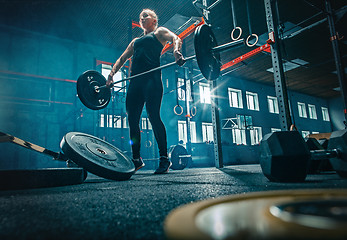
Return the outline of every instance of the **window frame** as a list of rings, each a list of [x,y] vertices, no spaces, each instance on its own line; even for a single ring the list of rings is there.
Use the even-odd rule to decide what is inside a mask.
[[[310,119],[315,119],[316,121],[317,117],[317,114],[315,105],[311,104],[308,104],[308,108],[309,116]]]
[[[213,127],[212,123],[202,122],[202,132],[203,142],[207,142],[214,141],[213,132]]]
[[[229,102],[229,106],[234,108],[238,108],[242,109],[243,107],[242,94],[242,90],[233,88],[228,88],[228,94]],[[237,103],[237,106],[234,106],[234,101],[235,103],[233,96],[236,96],[232,93],[236,94],[237,100],[236,99]]]
[[[299,117],[303,118],[307,118],[307,115],[306,104],[301,102],[297,102],[298,110]]]
[[[246,97],[247,105],[247,109],[255,111],[259,111],[260,110],[259,107],[259,103],[258,94],[253,92],[246,91]],[[249,101],[251,100],[251,97],[253,101]]]
[[[269,96],[267,96],[268,104],[268,108],[270,113],[279,114],[279,110],[278,101],[277,97]],[[273,111],[271,111],[270,104],[273,108]]]
[[[327,107],[321,107],[322,113],[322,117],[324,122],[325,121],[329,122],[330,120],[329,111]]]
[[[250,129],[250,135],[251,145],[258,145],[262,139],[262,127],[253,126],[253,129]]]

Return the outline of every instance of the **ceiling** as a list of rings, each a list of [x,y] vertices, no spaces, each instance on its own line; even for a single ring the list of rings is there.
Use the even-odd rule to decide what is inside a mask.
[[[200,11],[192,5],[192,0],[171,0],[165,1],[149,0],[11,0],[0,0],[0,24],[29,31],[52,35],[67,39],[110,47],[123,52],[129,42],[129,28],[131,20],[138,21],[138,16],[143,8],[149,8],[155,10],[159,17],[159,24],[175,31],[192,17],[200,17]],[[330,98],[339,96],[340,92],[336,89],[339,85],[336,73],[332,73],[336,70],[331,44],[329,40],[329,29],[326,21],[283,41],[283,59],[290,64],[299,59],[301,64],[294,64],[297,68],[285,72],[288,89],[323,98]],[[264,5],[263,1],[255,0],[249,0],[249,19],[245,0],[233,0],[237,26],[242,27],[245,39],[250,32],[260,35],[258,45],[252,48],[242,45],[231,49],[221,54],[222,64],[226,63],[244,54],[265,43],[268,37]],[[283,28],[283,36],[287,36],[289,32],[305,27],[325,18],[320,9],[324,9],[324,0],[292,0],[290,1],[279,1],[280,22]],[[271,55],[267,53],[261,53],[222,72],[224,76],[238,77],[248,80],[273,85],[273,74],[266,70],[272,68]],[[210,12],[210,19],[213,31],[219,44],[230,42],[230,34],[234,26],[231,8],[231,0],[221,0]],[[333,9],[338,10],[336,29],[342,36],[347,33],[346,0],[332,0]],[[194,55],[193,39],[192,35],[185,40],[186,56]],[[347,38],[340,40],[340,51],[345,64]],[[142,31],[138,28],[133,28],[131,32],[133,37],[139,36]],[[197,75],[195,81],[202,77]],[[211,4],[216,0],[210,0]]]

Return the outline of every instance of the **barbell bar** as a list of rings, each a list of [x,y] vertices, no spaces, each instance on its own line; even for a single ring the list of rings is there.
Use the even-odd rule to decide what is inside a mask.
[[[142,76],[155,71],[167,68],[176,64],[176,62],[172,62],[155,68],[153,68],[147,71],[131,76],[115,82],[112,84],[114,85],[118,83],[122,82],[138,77]],[[95,91],[99,91],[97,90],[104,88],[108,88],[108,86],[104,85],[103,86],[95,87]],[[194,55],[189,57],[188,57],[184,60],[187,61],[194,59],[196,56]]]
[[[177,64],[175,63],[177,62],[172,62],[155,68],[153,68],[147,71],[131,76],[115,82],[114,81],[113,85],[118,83],[122,82],[138,77],[145,75],[152,72],[170,67]],[[234,46],[244,42],[244,39],[238,39],[238,40],[227,43],[213,48],[210,50],[214,53],[219,53],[227,50]],[[192,56],[185,58],[185,61],[189,61],[196,58],[196,55],[192,55]],[[108,88],[108,86],[104,85],[103,86],[95,87],[95,91],[97,91],[100,89],[104,88]],[[215,80],[213,79],[208,79],[211,80]]]
[[[203,76],[208,80],[214,80],[218,78],[220,74],[221,62],[219,53],[227,50],[244,42],[244,39],[240,39],[218,46],[215,36],[210,26],[205,24],[197,27],[194,34],[194,45],[195,55],[186,58],[186,61],[196,58],[198,66]],[[99,110],[106,107],[110,101],[111,95],[110,87],[106,87],[106,79],[99,73],[93,70],[89,70],[80,75],[77,81],[77,90],[78,96],[83,104],[87,107],[93,110]],[[161,69],[167,68],[176,64],[176,62],[172,62],[167,64],[154,68],[142,73],[114,82],[113,84],[115,84],[129,80]]]
[[[83,133],[77,132],[69,132],[63,137],[60,143],[61,152],[55,152],[40,146],[16,137],[6,133],[0,132],[0,143],[12,143],[33,151],[47,155],[51,157],[55,160],[67,162],[68,163],[75,167],[79,167],[84,169],[84,181],[87,176],[87,171],[101,177],[113,180],[128,180],[135,172],[135,168],[130,158],[126,156],[126,153],[109,143],[97,137]],[[185,168],[191,159],[191,155],[187,151],[182,145],[172,145],[168,151],[168,156],[172,164],[171,169],[178,170]],[[71,164],[71,160],[74,164]]]

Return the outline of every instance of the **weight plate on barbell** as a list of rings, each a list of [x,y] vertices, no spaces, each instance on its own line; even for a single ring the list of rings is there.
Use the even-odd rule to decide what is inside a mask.
[[[220,58],[220,54],[211,50],[217,46],[217,42],[213,32],[209,26],[205,24],[206,25],[201,25],[196,28],[194,38],[194,44],[197,62],[200,70],[203,76],[208,80],[214,80],[218,78],[220,74],[220,69],[221,65]]]
[[[110,101],[111,97],[111,90],[108,88],[95,89],[101,86],[106,85],[106,80],[104,76],[100,73],[94,70],[89,70],[80,75],[77,81],[77,90],[78,96],[82,103],[87,107],[93,110],[97,110],[102,109],[106,107]]]
[[[101,177],[113,180],[127,180],[134,174],[135,170],[133,162],[119,149],[109,143],[91,135],[77,132],[68,132],[63,138],[60,144],[61,149],[68,158],[73,160],[76,164],[90,172]]]

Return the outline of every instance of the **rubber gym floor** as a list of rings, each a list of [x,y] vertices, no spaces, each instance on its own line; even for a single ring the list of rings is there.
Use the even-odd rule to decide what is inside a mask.
[[[213,168],[187,168],[183,170],[172,170],[166,175],[154,175],[152,170],[140,170],[127,181],[112,181],[89,174],[87,178],[83,184],[58,187],[0,191],[0,239],[153,239],[166,239],[163,224],[170,211],[182,205],[198,201],[230,195],[244,194],[252,192],[303,189],[347,189],[347,180],[340,177],[334,172],[307,176],[306,181],[301,183],[279,183],[271,182],[262,174],[260,165],[240,165],[236,166],[227,166],[221,169]]]

